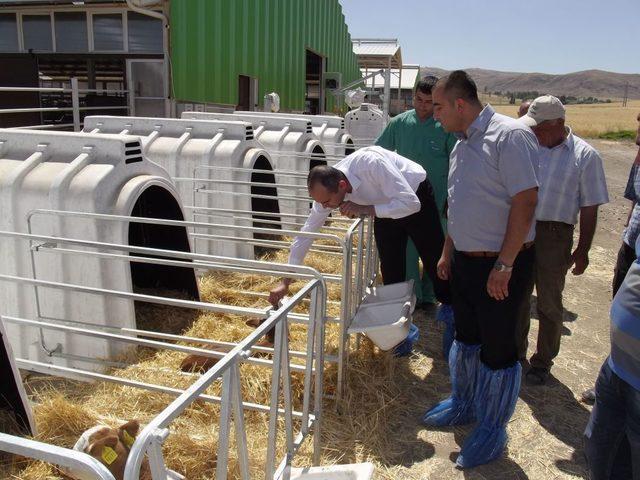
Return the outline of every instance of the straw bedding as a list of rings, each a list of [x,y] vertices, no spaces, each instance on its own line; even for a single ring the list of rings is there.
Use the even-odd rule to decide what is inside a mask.
[[[106,382],[88,383],[56,379],[32,374],[26,383],[33,402],[38,431],[36,439],[71,448],[83,431],[98,423],[116,426],[130,419],[137,419],[144,425],[168,405],[174,397],[168,395]],[[164,452],[168,467],[187,475],[190,480],[215,478],[219,405],[198,401],[174,421]],[[136,304],[136,315],[139,328],[160,331],[170,331],[178,326],[188,326],[182,333],[187,336],[232,342],[244,339],[253,329],[245,324],[246,318],[234,315],[200,312],[148,304]],[[129,366],[112,369],[109,373],[114,376],[181,389],[187,388],[198,378],[198,374],[181,372],[179,366],[185,354],[180,352],[158,351],[139,347],[123,358]],[[267,276],[212,272],[200,279],[200,293],[204,301],[262,308],[268,306],[266,298],[239,294],[238,291],[269,293],[276,279]],[[245,415],[253,478],[261,478],[266,455],[268,415],[249,411]],[[246,363],[241,365],[242,393],[244,401],[269,405],[272,369]],[[11,458],[1,468],[15,478],[28,479],[59,478],[60,474],[55,467],[43,463]],[[310,253],[307,264],[327,273],[339,273],[341,266],[339,258]],[[306,347],[306,326],[293,323],[290,327],[290,349],[304,351]],[[295,409],[302,410],[303,375],[293,371],[291,376]],[[329,283],[329,315],[338,316],[340,291],[339,285]],[[297,458],[300,464],[311,464],[310,442],[306,442]],[[328,366],[325,381],[329,392],[335,387],[336,369]],[[329,344],[337,345],[338,325],[328,325],[327,336]],[[232,431],[232,445],[229,463],[233,478],[238,476]],[[286,261],[286,252],[278,251],[268,259],[278,262]],[[221,386],[218,381],[208,389],[207,394],[220,395]],[[303,282],[296,282],[290,288],[294,294]],[[279,438],[279,450],[283,453],[284,438]],[[284,429],[281,419],[280,432]]]

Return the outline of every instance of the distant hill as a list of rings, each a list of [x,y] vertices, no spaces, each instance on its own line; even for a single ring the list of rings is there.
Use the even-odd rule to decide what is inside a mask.
[[[599,99],[619,99],[624,97],[625,83],[628,83],[628,98],[633,99],[640,99],[640,74],[625,74],[596,70],[589,70],[560,75],[533,73],[506,72],[474,68],[467,68],[466,70],[476,82],[481,93],[487,87],[488,92],[514,92],[535,91],[552,94],[557,96],[564,95],[578,97],[595,97]],[[430,74],[441,76],[449,71],[433,67],[421,67],[421,75]]]

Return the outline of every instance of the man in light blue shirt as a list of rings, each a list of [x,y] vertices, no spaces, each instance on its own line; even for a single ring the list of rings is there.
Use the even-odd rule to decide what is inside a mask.
[[[635,160],[631,168],[626,188],[623,196],[632,203],[625,227],[622,244],[618,254],[612,286],[614,297],[623,280],[630,266],[636,258],[636,255],[633,247],[637,239],[640,235],[640,150],[638,150]],[[635,142],[640,147],[640,113],[637,117],[638,125]]]
[[[456,332],[449,359],[452,388],[451,396],[430,409],[423,417],[424,424],[437,426],[454,425],[477,422],[476,427],[464,443],[456,462],[462,468],[472,467],[499,458],[506,444],[506,426],[514,411],[520,387],[521,367],[518,361],[515,331],[518,314],[533,273],[534,216],[538,184],[535,169],[538,152],[537,141],[531,130],[516,120],[496,113],[490,105],[483,107],[478,98],[476,85],[464,71],[456,71],[439,80],[433,92],[435,117],[447,131],[455,132],[459,139],[451,155],[448,185],[448,233],[438,267],[438,276],[450,280]]]
[[[518,120],[532,128],[540,144],[538,164],[540,187],[536,217],[536,242],[535,279],[539,328],[535,354],[530,359],[531,367],[526,375],[527,382],[536,385],[545,384],[554,359],[559,353],[563,315],[562,295],[567,271],[573,266],[572,274],[581,275],[586,269],[589,262],[588,255],[595,231],[599,206],[608,202],[607,186],[602,161],[596,150],[570,130],[565,124],[565,109],[559,99],[550,95],[545,95],[534,99],[527,113]],[[529,308],[524,308],[518,324],[518,349],[521,360],[526,357],[530,321]],[[573,234],[580,216],[580,233],[577,247],[573,251]]]
[[[636,259],[630,266],[626,276],[614,298],[610,309],[611,329],[611,351],[601,368],[596,384],[595,404],[584,434],[585,451],[589,472],[591,480],[629,479],[640,479],[640,260]],[[635,243],[635,255],[640,256],[640,236]]]

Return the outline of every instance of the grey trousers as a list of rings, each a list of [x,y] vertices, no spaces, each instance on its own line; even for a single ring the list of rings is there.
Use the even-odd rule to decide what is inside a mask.
[[[535,353],[530,360],[531,366],[549,370],[553,364],[553,360],[559,353],[563,316],[562,294],[565,284],[565,278],[570,264],[573,242],[574,226],[560,222],[544,222],[538,221],[536,225],[534,281],[530,286],[529,293],[533,290],[534,282],[537,294],[537,310],[539,322],[539,329]],[[525,360],[528,344],[528,335],[530,327],[530,294],[519,312],[518,328],[516,332],[519,358]]]

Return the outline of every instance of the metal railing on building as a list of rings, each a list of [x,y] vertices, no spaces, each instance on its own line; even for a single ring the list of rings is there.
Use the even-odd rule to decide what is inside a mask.
[[[125,114],[129,114],[130,108],[128,100],[124,105],[81,106],[80,96],[84,94],[93,93],[107,95],[122,95],[128,98],[129,90],[95,89],[80,89],[78,83],[78,78],[74,77],[69,80],[71,80],[71,88],[59,87],[8,87],[0,86],[0,92],[22,92],[55,93],[70,94],[71,98],[71,106],[56,106],[24,108],[0,108],[0,115],[5,114],[35,113],[58,112],[63,113],[72,112],[73,119],[71,123],[53,123],[34,125],[27,125],[11,127],[9,128],[46,129],[71,128],[76,132],[82,129],[82,119],[81,112],[86,112],[121,111]]]

